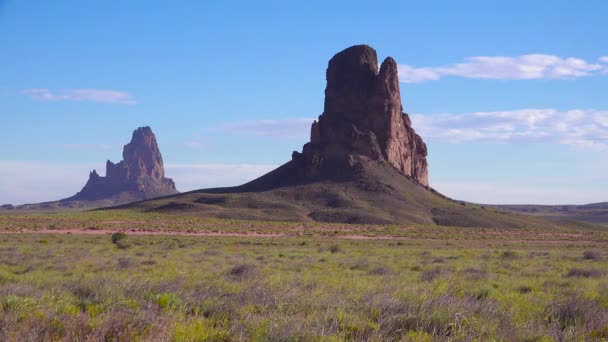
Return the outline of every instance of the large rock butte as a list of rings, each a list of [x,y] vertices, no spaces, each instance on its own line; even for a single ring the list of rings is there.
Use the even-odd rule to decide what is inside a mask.
[[[94,170],[90,173],[88,181],[81,191],[75,195],[62,201],[92,200],[109,199],[119,196],[126,197],[125,200],[140,200],[178,193],[172,180],[165,177],[164,172],[163,160],[157,144],[155,136],[150,127],[141,127],[133,132],[131,142],[123,147],[123,160],[115,164],[108,160],[106,164],[106,176],[102,177]]]
[[[385,59],[378,70],[377,52],[367,45],[357,45],[346,49],[334,56],[330,61],[326,73],[327,85],[325,91],[324,111],[312,125],[310,142],[304,145],[302,153],[294,152],[292,161],[305,169],[307,177],[321,175],[331,169],[342,169],[354,166],[356,160],[362,157],[377,161],[385,161],[421,185],[428,186],[427,148],[421,137],[413,129],[408,115],[403,112],[400,93],[397,64],[390,56]]]

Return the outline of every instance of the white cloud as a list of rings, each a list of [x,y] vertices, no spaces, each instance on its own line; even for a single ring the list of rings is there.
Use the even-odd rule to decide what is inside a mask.
[[[35,88],[33,89],[28,89],[23,91],[23,93],[36,100],[47,101],[83,101],[107,103],[122,104],[130,105],[137,103],[132,94],[125,92],[113,90],[93,89],[74,89],[55,92],[48,89],[40,88]]]
[[[497,143],[520,142],[555,143],[584,148],[595,148],[604,149],[608,148],[608,111],[602,111],[590,109],[576,109],[564,111],[553,109],[521,109],[517,110],[463,113],[459,114],[446,113],[440,114],[416,114],[410,115],[415,129],[426,141],[454,143],[473,142]],[[304,143],[309,136],[310,128],[313,118],[300,118],[296,119],[247,121],[223,126],[218,129],[229,132],[248,135],[272,137],[280,139],[287,138],[301,139]]]
[[[608,56],[604,56],[599,59],[599,60],[602,64],[603,63],[607,64],[607,65],[603,65],[602,73],[608,75],[608,61]]]
[[[515,80],[544,79],[570,79],[589,76],[607,69],[601,65],[588,62],[579,58],[563,58],[558,56],[542,54],[530,54],[513,57],[499,56],[479,56],[467,58],[464,62],[445,66],[416,68],[412,66],[403,64],[399,65],[399,78],[402,83],[416,83],[437,80],[445,76],[452,76],[476,79]],[[599,60],[606,63],[605,56]]]
[[[441,74],[436,70],[432,68],[416,68],[412,66],[408,65],[400,64],[398,67],[398,73],[400,81],[404,83],[419,83],[421,82],[438,80],[441,78]]]
[[[281,138],[300,138],[308,136],[310,132],[310,127],[313,121],[311,118],[295,118],[293,119],[271,120],[265,120],[245,121],[224,125],[217,128],[218,130],[230,133],[237,133],[261,136]]]
[[[553,109],[521,109],[509,111],[477,112],[459,114],[411,115],[413,126],[424,139],[433,142],[459,143],[464,142],[524,142],[555,143],[584,148],[608,149],[608,111],[588,110],[577,109],[566,111],[560,111]]]

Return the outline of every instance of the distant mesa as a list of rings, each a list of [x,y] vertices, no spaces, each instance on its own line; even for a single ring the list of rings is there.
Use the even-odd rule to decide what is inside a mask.
[[[163,161],[155,136],[150,127],[141,127],[133,132],[131,142],[124,146],[123,153],[123,160],[115,164],[108,160],[106,164],[106,177],[101,177],[95,169],[89,174],[89,178],[82,190],[75,195],[61,201],[93,201],[118,197],[126,197],[130,200],[141,200],[178,193],[173,180],[165,177]]]
[[[165,177],[163,161],[155,136],[150,127],[140,127],[133,132],[131,142],[124,146],[123,153],[123,160],[115,164],[108,160],[106,164],[106,175],[102,177],[94,170],[90,172],[88,180],[80,192],[71,197],[56,201],[20,205],[16,206],[8,205],[1,206],[0,210],[14,210],[45,212],[53,212],[69,210],[79,210],[115,206],[162,196],[171,195],[179,193],[176,189],[175,184],[171,179]]]

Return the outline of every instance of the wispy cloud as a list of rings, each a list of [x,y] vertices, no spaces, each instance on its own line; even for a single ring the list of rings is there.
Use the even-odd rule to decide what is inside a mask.
[[[602,73],[608,75],[608,56],[604,56],[599,59],[599,60],[601,63],[605,63],[605,65],[603,67]]]
[[[399,78],[402,83],[415,83],[438,80],[443,77],[450,76],[474,79],[513,80],[548,79],[571,79],[593,75],[607,71],[608,66],[586,61],[582,59],[573,57],[563,58],[555,55],[539,54],[530,54],[513,57],[501,56],[477,56],[468,58],[463,62],[449,65],[433,67],[416,67],[405,64],[399,65]],[[608,57],[600,57],[599,62],[607,63]]]
[[[414,114],[410,115],[415,129],[426,141],[433,142],[458,143],[469,142],[499,143],[520,142],[545,143],[554,143],[584,148],[608,149],[608,111],[589,109],[575,109],[564,111],[553,109],[535,109],[531,108],[505,111],[475,112],[466,113]],[[310,128],[313,118],[300,118],[296,119],[249,121],[222,126],[220,130],[241,134],[271,137],[280,139],[291,138],[306,140],[309,136]]]
[[[204,145],[200,142],[196,141],[184,141],[183,144],[186,147],[193,149],[201,149],[203,146]]]
[[[584,148],[591,148],[608,149],[608,111],[589,110],[577,109],[565,111],[561,111],[554,109],[522,109],[509,111],[477,112],[459,114],[411,115],[414,128],[420,133],[423,138],[433,142],[446,142],[450,143],[473,142],[526,142],[555,143]]]
[[[305,137],[309,132],[313,119],[309,118],[292,118],[294,119],[244,121],[228,124],[219,127],[216,129],[224,132],[246,134],[260,136],[283,138],[298,138]]]
[[[131,105],[136,104],[136,100],[132,94],[123,91],[99,89],[76,89],[64,90],[55,92],[44,88],[35,88],[31,89],[23,90],[23,94],[27,95],[32,99],[44,101],[84,101],[105,103],[124,104]]]

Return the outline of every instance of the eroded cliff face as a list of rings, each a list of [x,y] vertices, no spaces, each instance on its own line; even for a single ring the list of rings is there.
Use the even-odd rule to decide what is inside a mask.
[[[365,45],[357,45],[349,48],[335,55],[330,61],[327,69],[324,111],[312,125],[310,142],[305,145],[301,154],[296,152],[293,156],[294,161],[305,166],[310,175],[322,173],[326,168],[352,166],[355,158],[362,157],[378,161],[385,161],[403,173],[424,186],[428,186],[427,148],[421,137],[413,129],[408,115],[403,112],[398,78],[397,63],[390,57],[385,59],[378,70],[377,54],[373,48]]]
[[[174,182],[170,179],[165,177],[162,156],[158,147],[155,136],[150,127],[141,127],[134,131],[130,144],[124,145],[123,154],[123,160],[115,164],[108,160],[106,164],[106,176],[101,178],[94,169],[90,174],[88,182],[80,192],[66,200],[96,200],[108,198],[122,194],[126,197],[130,197],[134,199],[144,199],[177,193]]]

